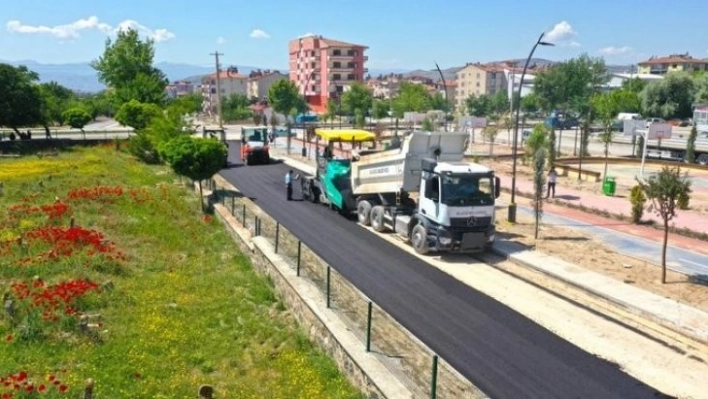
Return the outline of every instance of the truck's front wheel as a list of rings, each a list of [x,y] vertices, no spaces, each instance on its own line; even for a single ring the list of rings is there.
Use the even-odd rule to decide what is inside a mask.
[[[374,231],[379,232],[383,232],[385,228],[384,223],[384,215],[385,211],[383,206],[377,205],[372,208],[370,212],[370,224]]]
[[[364,200],[358,203],[357,208],[357,215],[359,223],[365,226],[369,226],[371,223],[370,214],[372,207],[371,202]]]
[[[429,250],[427,239],[427,232],[424,226],[418,223],[413,229],[411,233],[411,244],[416,252],[417,253],[423,255],[427,254]]]

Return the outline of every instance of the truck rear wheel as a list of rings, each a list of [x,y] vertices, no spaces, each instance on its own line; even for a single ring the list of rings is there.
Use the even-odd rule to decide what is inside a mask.
[[[378,205],[371,208],[370,215],[370,224],[374,231],[379,232],[383,232],[385,228],[384,223],[384,215],[385,211],[383,206]]]
[[[413,229],[411,233],[411,244],[416,252],[421,255],[425,255],[429,252],[429,248],[427,240],[427,232],[424,226],[418,223]]]
[[[357,208],[357,215],[359,223],[365,226],[369,226],[371,223],[370,214],[372,207],[371,202],[364,200],[358,203]]]
[[[697,163],[701,165],[708,165],[708,154],[701,154],[697,159]]]

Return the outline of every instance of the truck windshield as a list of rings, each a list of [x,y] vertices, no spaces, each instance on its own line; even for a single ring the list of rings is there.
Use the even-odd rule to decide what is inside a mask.
[[[266,141],[263,139],[267,136],[267,132],[263,129],[244,129],[243,134],[244,132],[244,136],[248,142],[261,142]]]
[[[494,205],[494,199],[492,182],[492,178],[488,176],[458,175],[442,175],[442,195],[441,202],[449,206],[489,205]]]

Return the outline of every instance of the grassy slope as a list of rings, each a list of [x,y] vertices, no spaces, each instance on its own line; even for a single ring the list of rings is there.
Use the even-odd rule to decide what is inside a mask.
[[[37,276],[49,282],[85,277],[100,283],[111,281],[114,288],[85,300],[84,311],[102,316],[95,340],[77,333],[75,328],[51,329],[42,338],[22,337],[21,325],[12,325],[7,317],[0,318],[0,337],[11,337],[0,342],[0,377],[26,370],[36,382],[60,371],[71,392],[78,392],[85,378],[96,380],[96,393],[102,397],[169,398],[194,397],[199,384],[213,384],[220,398],[348,398],[360,396],[339,373],[332,361],[313,347],[296,326],[266,280],[255,274],[248,262],[217,221],[201,216],[196,196],[174,182],[178,180],[167,168],[142,165],[108,147],[78,150],[49,159],[0,160],[0,180],[5,184],[5,194],[0,199],[0,241],[13,242],[21,233],[46,223],[46,218],[30,217],[11,219],[6,209],[28,197],[33,205],[50,204],[57,198],[64,199],[71,188],[101,186],[123,186],[125,195],[108,200],[65,200],[72,208],[77,226],[99,230],[127,256],[126,262],[103,261],[78,255],[56,261],[21,266],[17,263],[25,256],[19,246],[10,243],[11,252],[0,257],[0,291],[7,292],[10,282]],[[141,190],[137,200],[128,194],[131,188]],[[68,215],[57,223],[68,226]],[[24,251],[40,251],[39,247]]]

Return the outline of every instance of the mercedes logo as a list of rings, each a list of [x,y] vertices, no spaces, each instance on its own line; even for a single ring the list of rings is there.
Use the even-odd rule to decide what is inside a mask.
[[[467,225],[470,226],[476,226],[477,224],[477,218],[475,216],[471,216],[467,221]]]

